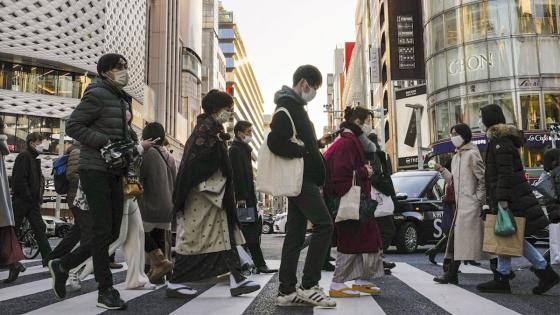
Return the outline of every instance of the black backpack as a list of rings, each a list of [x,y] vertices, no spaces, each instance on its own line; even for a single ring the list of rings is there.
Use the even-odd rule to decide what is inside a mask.
[[[69,155],[63,155],[53,161],[53,169],[52,173],[54,178],[54,182],[55,190],[58,194],[63,195],[68,193],[70,184],[66,176],[67,163],[69,158]]]

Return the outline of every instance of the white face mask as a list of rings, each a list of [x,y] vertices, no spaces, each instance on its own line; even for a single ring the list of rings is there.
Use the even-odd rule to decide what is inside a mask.
[[[372,133],[372,126],[368,124],[365,124],[361,126],[361,128],[365,135],[367,136]]]
[[[223,123],[228,122],[233,114],[233,113],[226,110],[225,110],[221,112],[216,119],[219,121],[217,122]]]
[[[38,153],[42,153],[44,150],[44,145],[42,144],[38,144],[35,148],[35,149]]]
[[[113,81],[121,87],[128,85],[129,79],[129,74],[127,69],[122,69],[124,70],[120,70],[113,72],[114,76],[114,77]]]
[[[252,137],[251,136],[247,136],[243,138],[243,142],[247,144],[248,144],[252,141]]]
[[[480,129],[483,133],[487,131],[487,128],[482,121],[482,118],[479,118],[478,123],[478,125]]]
[[[317,91],[313,88],[310,87],[310,88],[309,92],[303,91],[301,96],[303,100],[307,101],[305,102],[309,102],[311,101],[315,98]]]
[[[457,148],[461,147],[464,143],[464,142],[463,138],[459,135],[451,137],[451,141],[456,148]]]

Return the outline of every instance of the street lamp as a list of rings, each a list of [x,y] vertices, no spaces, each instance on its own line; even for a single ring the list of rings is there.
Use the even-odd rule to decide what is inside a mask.
[[[418,151],[418,168],[419,170],[423,170],[424,166],[424,162],[422,158],[422,136],[421,127],[422,111],[424,107],[423,105],[419,104],[408,104],[404,105],[408,108],[412,108],[415,111],[416,123],[417,143],[416,143]]]

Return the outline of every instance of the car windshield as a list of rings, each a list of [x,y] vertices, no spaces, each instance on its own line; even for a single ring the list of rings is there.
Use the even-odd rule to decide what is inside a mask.
[[[392,179],[394,184],[395,190],[397,194],[406,194],[410,198],[419,198],[421,193],[425,190],[426,186],[430,183],[433,178],[432,176],[393,176]]]

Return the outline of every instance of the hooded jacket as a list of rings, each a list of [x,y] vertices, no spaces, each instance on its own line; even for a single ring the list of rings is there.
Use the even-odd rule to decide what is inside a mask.
[[[303,141],[306,146],[302,147],[290,141],[293,135],[292,125],[287,115],[283,112],[279,112],[274,115],[271,124],[271,131],[267,139],[267,144],[271,152],[277,155],[287,158],[304,158],[304,173],[303,177],[304,181],[310,181],[321,187],[324,183],[326,178],[326,171],[323,159],[319,149],[313,123],[310,120],[307,112],[304,107],[307,103],[290,87],[285,86],[275,94],[275,102],[277,106],[286,108],[293,120],[297,133],[297,138]]]

